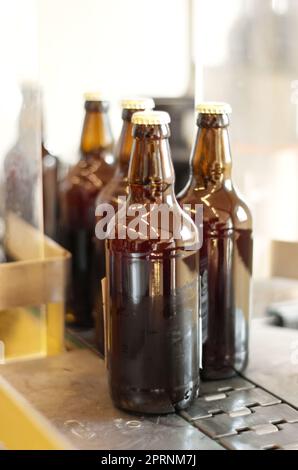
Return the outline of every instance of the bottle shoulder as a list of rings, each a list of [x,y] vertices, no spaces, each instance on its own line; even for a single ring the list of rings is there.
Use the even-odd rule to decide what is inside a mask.
[[[204,222],[212,222],[226,225],[232,228],[252,229],[252,217],[251,212],[247,204],[239,194],[237,190],[230,182],[227,186],[222,186],[219,188],[201,188],[197,186],[189,184],[178,196],[179,203],[183,207],[184,204],[191,206],[191,213],[195,214],[195,204],[201,205],[203,212],[203,218]]]
[[[172,205],[162,204],[154,204],[147,202],[141,205],[138,203],[130,204],[128,199],[127,205],[118,210],[110,221],[109,228],[110,244],[133,251],[145,251],[149,249],[155,252],[160,252],[165,250],[182,249],[187,249],[190,247],[197,247],[199,244],[199,236],[197,228],[190,216],[183,211],[177,202]]]
[[[129,190],[129,188],[127,176],[118,174],[115,173],[111,179],[106,185],[99,193],[96,200],[96,204],[110,204],[116,208],[119,204],[121,205],[120,197],[127,198]]]
[[[76,164],[70,168],[67,174],[61,183],[61,192],[80,192],[85,193],[98,194],[111,179],[114,171],[114,167],[103,160],[90,158],[85,160],[81,160]]]

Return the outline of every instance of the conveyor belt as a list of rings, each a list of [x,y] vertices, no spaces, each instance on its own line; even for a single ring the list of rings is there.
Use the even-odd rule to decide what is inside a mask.
[[[75,343],[69,352],[56,356],[3,365],[0,368],[1,375],[16,391],[24,397],[30,406],[40,413],[73,448],[80,449],[177,450],[272,449],[298,449],[298,383],[297,364],[292,355],[294,346],[298,343],[298,331],[263,325],[254,320],[251,327],[252,339],[250,364],[243,377],[239,376],[225,381],[207,382],[201,384],[201,395],[189,409],[183,413],[163,416],[139,416],[123,412],[114,407],[110,398],[104,361],[90,350],[89,342],[91,335],[85,337],[83,342],[77,334]],[[24,434],[14,433],[15,442],[11,443],[4,427],[0,439],[7,448],[25,448]],[[84,347],[78,349],[78,343]]]
[[[298,412],[294,407],[290,406],[277,397],[239,376],[231,379],[201,383],[201,395],[187,411],[180,412],[182,416],[201,431],[228,449],[235,450],[298,449]]]

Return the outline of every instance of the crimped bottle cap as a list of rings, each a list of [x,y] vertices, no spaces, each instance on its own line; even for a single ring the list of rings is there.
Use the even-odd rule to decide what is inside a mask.
[[[221,102],[215,102],[209,101],[211,102],[203,102],[196,105],[196,110],[198,113],[205,114],[230,114],[232,113],[232,109],[229,103]]]
[[[120,103],[122,108],[124,109],[141,110],[149,109],[149,110],[154,108],[155,106],[154,100],[152,98],[144,97],[131,97],[133,98],[128,98],[122,99]]]
[[[103,95],[102,93],[98,92],[87,92],[83,94],[85,101],[107,101],[107,100]]]
[[[171,122],[170,116],[167,112],[161,111],[145,110],[147,111],[142,111],[134,113],[132,117],[132,124],[151,125],[158,125],[167,124]]]

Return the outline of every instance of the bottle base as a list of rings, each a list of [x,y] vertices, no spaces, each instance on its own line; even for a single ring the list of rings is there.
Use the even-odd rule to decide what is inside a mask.
[[[216,380],[221,380],[231,378],[244,371],[247,366],[248,362],[248,352],[244,352],[238,354],[232,358],[225,358],[225,361],[219,364],[218,361],[214,362],[206,363],[203,362],[203,368],[200,375],[203,381]]]
[[[79,330],[90,329],[94,327],[94,322],[92,318],[90,320],[89,318],[85,319],[80,318],[76,318],[71,314],[67,314],[66,319],[66,325],[69,327]]]
[[[155,389],[142,390],[134,388],[127,388],[119,387],[119,383],[111,387],[111,394],[113,402],[117,408],[131,412],[145,414],[166,414],[173,413],[179,410],[183,410],[189,407],[195,398],[197,398],[199,390],[199,380],[197,380],[184,387],[175,390]]]

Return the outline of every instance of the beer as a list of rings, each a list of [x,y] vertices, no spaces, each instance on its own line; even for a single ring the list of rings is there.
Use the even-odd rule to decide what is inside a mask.
[[[178,197],[180,204],[191,204],[191,215],[195,215],[195,204],[203,204],[203,245],[200,251],[201,307],[203,329],[203,362],[202,379],[220,379],[232,376],[238,371],[244,371],[248,360],[248,339],[250,300],[250,289],[252,269],[252,218],[247,206],[239,196],[231,180],[231,156],[228,132],[230,105],[222,103],[204,103],[197,106],[198,115],[197,120],[198,130],[190,162],[190,177],[187,185]]]
[[[107,362],[111,395],[116,406],[133,412],[150,413],[167,413],[186,408],[198,394],[199,372],[198,281],[198,232],[190,217],[182,211],[177,202],[174,192],[175,180],[168,139],[170,135],[168,114],[164,112],[145,111],[135,113],[132,118],[134,139],[128,177],[129,188],[126,211],[120,210],[112,220],[106,246],[107,289],[106,295],[107,341]],[[166,208],[170,214],[168,227],[164,222],[163,214],[153,221],[154,209]],[[134,210],[142,214],[137,226],[133,220],[132,214]],[[181,224],[178,235],[174,227],[180,220]]]
[[[114,158],[112,154],[113,140],[108,112],[110,103],[94,93],[86,95],[85,108],[86,112],[84,122],[80,146],[81,160],[71,169],[61,185],[60,192],[60,208],[59,239],[61,244],[72,253],[71,290],[69,297],[69,306],[72,313],[68,317],[69,322],[75,325],[87,327],[92,326],[94,322],[93,315],[93,303],[94,281],[93,259],[95,254],[95,202],[98,194],[112,177],[114,169]]]
[[[150,98],[134,98],[130,99],[124,99],[121,101],[123,125],[115,151],[115,155],[117,163],[114,175],[110,181],[100,193],[96,202],[96,206],[105,203],[111,204],[115,210],[121,203],[120,196],[127,197],[128,193],[128,170],[133,140],[132,133],[132,124],[131,120],[134,113],[138,110],[150,109],[154,108],[154,101]],[[97,278],[94,295],[95,303],[95,307],[96,345],[100,352],[104,355],[104,330],[103,321],[102,294],[100,282],[105,275],[105,247],[104,240],[96,240],[96,244],[95,271]]]

